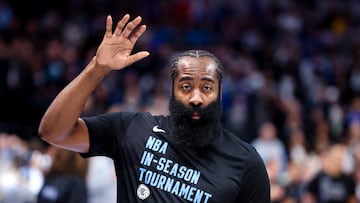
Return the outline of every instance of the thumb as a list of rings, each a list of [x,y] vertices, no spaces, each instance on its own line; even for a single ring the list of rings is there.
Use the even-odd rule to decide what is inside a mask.
[[[129,65],[134,63],[150,55],[151,54],[147,51],[143,51],[139,52],[135,54],[129,56],[129,61],[128,59]]]

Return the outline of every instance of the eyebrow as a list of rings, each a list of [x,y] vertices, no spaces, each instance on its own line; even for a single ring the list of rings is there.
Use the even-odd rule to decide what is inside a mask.
[[[193,77],[189,76],[183,76],[185,77],[181,77],[179,81],[182,82],[182,81],[193,80]],[[212,78],[206,77],[202,77],[201,79],[202,81],[206,81],[210,82],[215,83],[215,82]]]

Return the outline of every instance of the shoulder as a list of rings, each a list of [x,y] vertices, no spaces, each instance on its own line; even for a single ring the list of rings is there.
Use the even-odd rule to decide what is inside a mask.
[[[159,116],[153,116],[151,113],[147,112],[112,112],[110,113],[105,113],[93,116],[83,117],[82,118],[86,123],[99,122],[104,122],[104,121],[112,123],[111,122],[119,123],[117,122],[130,122],[138,120],[154,120],[155,117],[161,117]]]
[[[257,156],[258,154],[254,146],[249,143],[242,140],[227,129],[224,129],[223,131],[224,143],[228,150],[235,150],[237,154],[238,153],[241,153],[246,154],[250,156]]]
[[[240,178],[241,182],[241,194],[239,198],[242,202],[270,202],[270,183],[266,168],[264,163],[260,156],[256,150],[251,144],[244,141],[239,138],[230,132],[228,130],[224,135],[228,139],[234,144],[231,144],[234,147],[228,147],[227,150],[231,149],[230,153],[236,154],[238,160],[242,160],[241,169],[241,174]]]
[[[231,160],[236,160],[239,164],[241,163],[243,167],[241,168],[244,170],[252,170],[253,168],[257,168],[261,170],[265,169],[264,163],[262,159],[257,151],[253,145],[242,140],[231,132],[225,129],[224,128],[223,133],[223,134],[216,143],[216,149],[222,152],[224,156],[229,157],[231,157]]]
[[[242,140],[238,137],[229,131],[225,130],[224,131],[224,137],[229,140],[228,141],[224,146],[228,153],[235,157],[236,157],[237,160],[241,160],[243,164],[244,175],[249,173],[259,177],[262,177],[262,179],[266,179],[267,174],[264,161],[263,160],[257,151],[255,147],[251,144]],[[261,174],[260,176],[258,175]]]

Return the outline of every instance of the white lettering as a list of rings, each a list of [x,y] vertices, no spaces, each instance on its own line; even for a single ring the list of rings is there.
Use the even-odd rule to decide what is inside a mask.
[[[151,136],[150,135],[146,143],[145,148],[150,149],[157,152],[164,154],[165,154],[168,146],[168,143],[156,138]]]
[[[168,144],[169,143],[165,142],[164,143],[159,150],[159,153],[166,154],[166,152]]]
[[[187,198],[187,197],[190,187],[189,185],[182,184],[180,191],[178,195],[179,197],[183,196],[186,200]]]
[[[178,178],[182,179],[184,176],[187,168],[184,166],[180,166],[179,173],[177,175]]]
[[[205,196],[206,196],[204,200],[204,203],[207,203],[208,201],[212,196],[212,194],[210,194],[206,192],[205,191]]]
[[[145,176],[144,182],[145,184],[149,184],[151,180],[152,175],[152,171],[148,171],[150,170],[146,171]]]
[[[173,194],[178,195],[179,192],[180,182],[178,181],[177,180],[171,192]]]
[[[196,184],[197,184],[200,178],[201,172],[197,170],[194,170],[194,172],[190,181],[191,183]]]
[[[178,164],[176,163],[175,163],[171,170],[169,174],[173,176],[176,176],[178,168]]]
[[[173,163],[173,161],[165,158],[163,157],[161,157],[158,162],[156,168],[158,170],[171,175],[180,179],[183,179],[191,183],[196,184],[197,184],[200,178],[201,174],[201,172],[196,170],[190,169],[184,166],[180,166],[180,168],[178,163]]]
[[[152,149],[155,151],[158,151],[160,149],[162,142],[161,140],[157,139],[156,140],[154,144]]]
[[[171,164],[174,162],[168,159],[166,162],[165,167],[163,171],[166,173],[169,173],[169,169],[171,165]]]
[[[163,175],[144,168],[139,168],[140,173],[139,177],[139,181],[162,190],[173,194],[190,202],[197,203],[206,203],[212,198],[212,194],[210,194],[204,191],[192,186],[181,182]],[[188,174],[192,173],[193,174],[197,172],[193,170],[191,171],[193,172],[187,172]],[[186,175],[186,171],[183,176],[189,176],[191,175]]]
[[[151,177],[150,185],[155,187],[158,183],[159,179],[159,175],[161,174],[152,174],[152,179]]]
[[[145,147],[149,149],[152,149],[153,146],[156,139],[157,138],[155,138],[151,136],[150,135],[148,139]]]
[[[197,190],[195,195],[194,200],[193,202],[196,203],[201,203],[201,200],[203,196],[204,192],[205,191]]]
[[[139,180],[142,181],[143,179],[143,175],[146,170],[147,169],[142,168],[139,168],[140,172]]]
[[[192,177],[193,171],[192,169],[188,169],[185,174],[184,179],[184,180],[189,181],[190,181],[191,177]]]
[[[168,192],[170,192],[174,182],[174,179],[172,179],[168,178],[165,185],[164,190]]]
[[[163,175],[161,175],[159,181],[159,182],[157,186],[157,188],[161,189],[162,191],[164,189],[164,185],[166,181],[167,177]]]
[[[164,163],[166,162],[166,158],[161,157],[159,160],[158,164],[156,168],[157,170],[162,171],[164,167]]]
[[[195,193],[196,188],[192,187],[191,187],[187,197],[186,199],[190,201],[193,201],[194,191]]]
[[[154,156],[155,155],[149,152],[145,151],[144,152],[141,159],[140,163],[146,166],[150,166],[150,165],[152,162]]]

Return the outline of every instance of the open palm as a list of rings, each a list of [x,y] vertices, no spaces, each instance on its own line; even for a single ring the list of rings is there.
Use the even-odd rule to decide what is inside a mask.
[[[138,17],[128,23],[130,17],[127,13],[118,23],[113,33],[112,28],[113,22],[111,16],[108,16],[106,20],[106,30],[102,41],[97,51],[96,56],[96,60],[98,64],[106,67],[112,70],[118,70],[122,69],[131,64],[144,58],[150,54],[146,51],[141,51],[131,55],[131,53],[135,44],[139,38],[144,32],[146,30],[146,26],[144,25],[139,26],[142,19]]]

